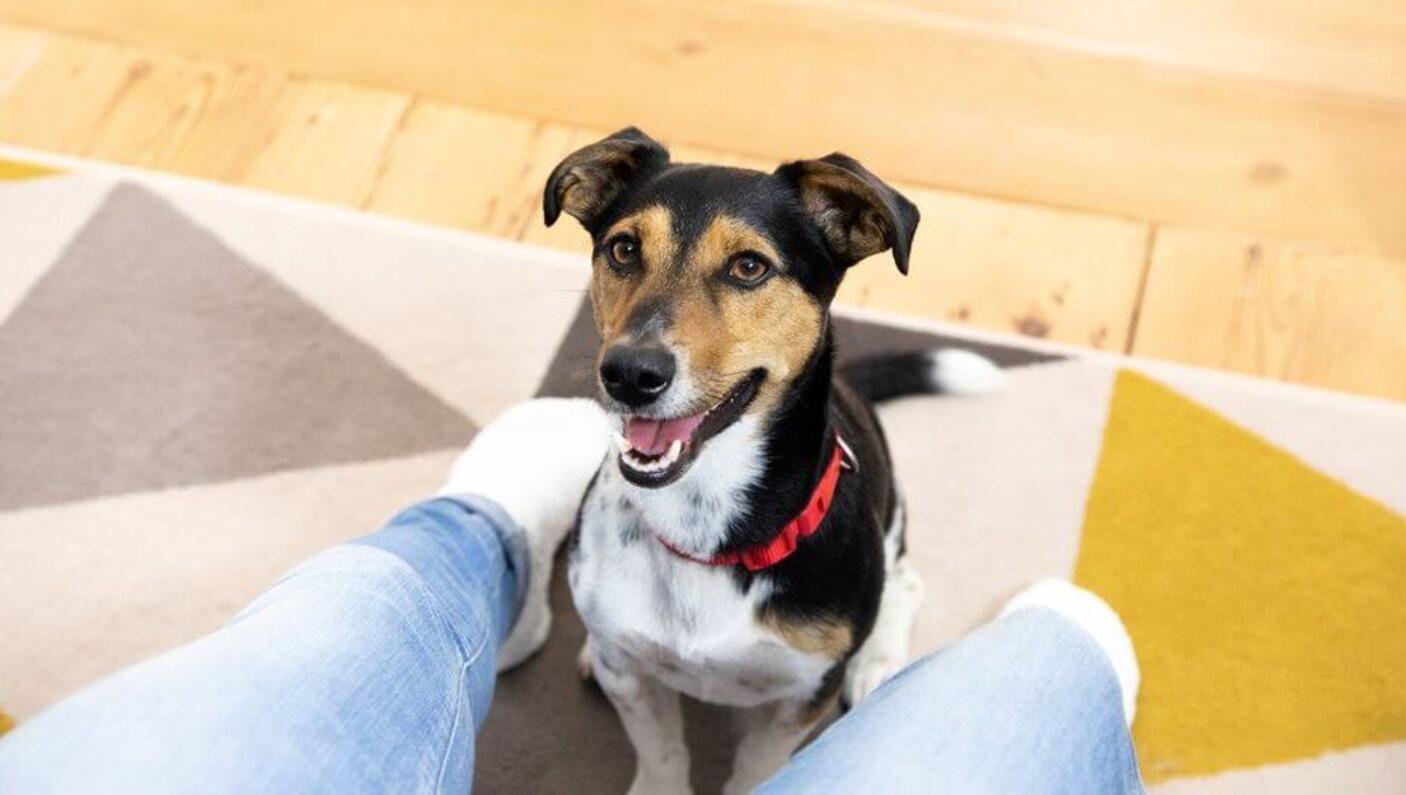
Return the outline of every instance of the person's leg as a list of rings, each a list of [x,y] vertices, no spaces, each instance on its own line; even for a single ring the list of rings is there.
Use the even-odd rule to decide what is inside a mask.
[[[483,721],[491,698],[496,648],[512,623],[521,591],[522,537],[498,508],[442,499],[414,506],[374,536],[329,550],[298,566],[218,632],[107,678],[23,724],[0,744],[0,792],[403,792],[469,791],[473,729]]]
[[[468,792],[471,782],[474,730],[483,723],[491,699],[499,644],[511,636],[518,660],[535,650],[547,618],[545,600],[531,598],[529,581],[549,576],[550,552],[560,540],[608,439],[599,409],[572,401],[535,401],[516,408],[481,432],[457,464],[442,494],[487,494],[433,500],[408,509],[375,535],[326,551],[294,569],[218,632],[104,679],[24,723],[0,741],[0,791],[9,795],[58,792],[232,792],[247,793]],[[532,462],[525,452],[543,435],[557,445],[552,467]]]
[[[1117,616],[1098,597],[1064,582],[1044,581],[1015,599],[1001,618],[899,672],[793,758],[786,768],[760,788],[758,793],[959,793],[963,795],[1139,793],[1143,791],[1129,729],[1139,680],[1131,644]]]

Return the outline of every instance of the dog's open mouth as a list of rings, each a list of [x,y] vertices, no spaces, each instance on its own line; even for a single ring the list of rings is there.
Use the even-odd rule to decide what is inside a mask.
[[[754,370],[719,402],[703,412],[688,416],[664,419],[629,416],[625,418],[623,434],[617,437],[621,472],[628,481],[638,486],[649,488],[662,487],[677,480],[697,457],[706,441],[724,430],[735,422],[755,397],[765,374],[764,370]]]

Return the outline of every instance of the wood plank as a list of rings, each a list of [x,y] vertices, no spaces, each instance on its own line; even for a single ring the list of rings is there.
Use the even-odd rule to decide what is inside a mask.
[[[13,86],[37,61],[44,47],[46,36],[40,32],[0,26],[0,98],[4,97]]]
[[[120,47],[105,43],[87,42],[60,36],[49,36],[30,66],[13,80],[0,100],[0,139],[7,143],[72,154],[83,153],[110,100],[118,96],[132,78],[129,72],[131,61]]]
[[[552,167],[573,150],[603,136],[603,132],[562,126],[421,99],[410,109],[399,132],[390,143],[382,173],[364,206],[368,209],[514,239],[522,239],[531,227],[542,227],[541,201],[543,186]],[[545,240],[571,249],[577,238],[557,235]]]
[[[409,97],[288,77],[263,70],[188,59],[147,50],[59,36],[49,37],[37,59],[0,99],[0,141],[268,189],[345,204],[360,204],[373,182],[381,149],[389,139],[409,101]]]
[[[1125,55],[1139,60],[1342,93],[1406,101],[1406,5],[1396,0],[1355,0],[1349,3],[1332,3],[1319,0],[1142,0],[1130,3],[1111,3],[1106,0],[1048,0],[1036,3],[1019,0],[889,0],[916,13],[928,14],[953,27],[976,27],[992,35],[1075,50]]]
[[[129,59],[124,71],[128,78],[96,120],[83,154],[105,160],[231,182],[247,169],[283,88],[282,78],[260,69],[171,57],[123,48],[119,56]]]
[[[960,323],[1121,352],[1126,344],[1146,255],[1149,227],[1145,223],[960,195],[910,186],[900,187],[923,213],[906,277],[899,274],[888,254],[878,255],[852,268],[838,299],[843,303]]]
[[[232,179],[242,185],[329,202],[360,206],[366,202],[380,172],[382,157],[412,102],[408,95],[364,89],[351,86],[294,78],[287,81],[268,119],[262,123],[266,134],[243,170],[232,175]]]
[[[452,0],[378,0],[350,5],[330,0],[253,5],[232,0],[209,0],[197,6],[172,0],[0,0],[0,16],[399,90],[602,130],[636,122],[660,137],[766,158],[788,158],[845,149],[895,179],[1179,224],[1356,241],[1382,251],[1406,251],[1406,146],[1406,105],[1142,60],[1132,54],[1086,52],[998,35],[890,4],[748,0],[725,4],[696,4],[678,0],[607,0],[585,5],[564,0],[534,0],[509,4]]]
[[[1163,229],[1157,233],[1146,292],[1132,353],[1406,400],[1406,258],[1385,257],[1360,247],[1266,239],[1250,235],[1187,229]]]

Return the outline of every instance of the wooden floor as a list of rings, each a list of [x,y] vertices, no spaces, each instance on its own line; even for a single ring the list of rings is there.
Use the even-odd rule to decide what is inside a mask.
[[[0,141],[215,179],[570,249],[584,249],[584,234],[567,223],[543,229],[538,201],[545,175],[564,153],[631,122],[672,144],[677,159],[709,159],[761,166],[842,148],[896,183],[921,206],[924,220],[907,280],[877,262],[855,270],[842,298],[849,303],[1406,400],[1406,5],[1396,0],[1241,0],[1159,0],[1130,4],[1101,0],[886,0],[743,0],[712,5],[670,0],[478,2],[474,0],[300,0],[280,4],[221,0],[0,0]]]

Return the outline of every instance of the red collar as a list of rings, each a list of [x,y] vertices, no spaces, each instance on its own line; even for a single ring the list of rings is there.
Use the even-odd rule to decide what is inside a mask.
[[[770,542],[739,551],[721,553],[710,558],[698,557],[679,549],[657,534],[653,534],[661,545],[677,556],[701,564],[717,566],[732,566],[741,565],[751,572],[762,570],[781,562],[794,552],[800,539],[808,537],[818,531],[832,504],[832,499],[843,469],[856,469],[853,456],[843,439],[836,432],[834,449],[830,462],[802,512],[780,529]]]

